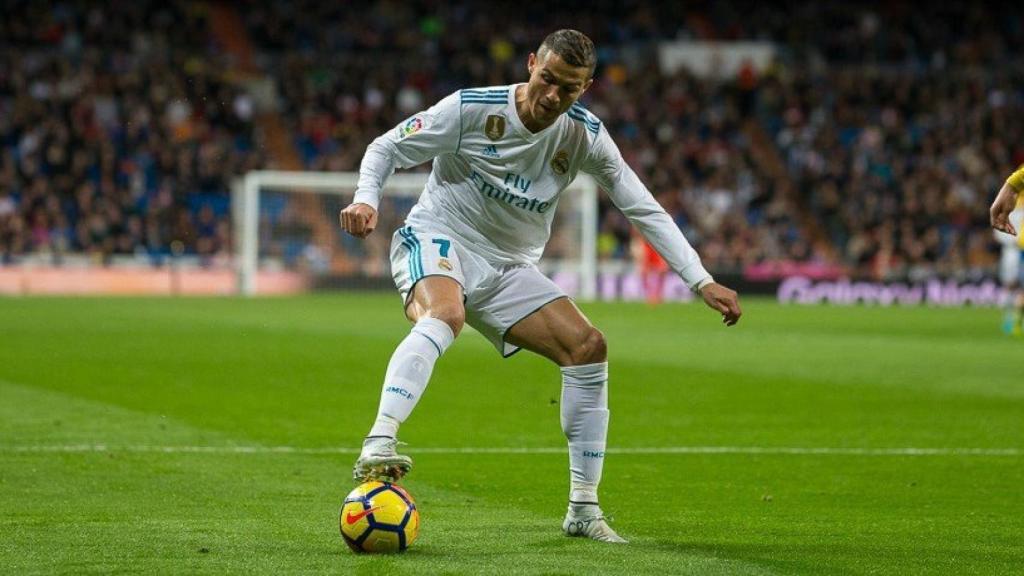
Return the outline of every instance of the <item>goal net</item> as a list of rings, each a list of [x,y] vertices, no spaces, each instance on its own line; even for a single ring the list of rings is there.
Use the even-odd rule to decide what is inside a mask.
[[[392,288],[389,255],[391,235],[400,226],[422,192],[427,179],[427,173],[399,173],[389,177],[382,194],[376,231],[365,239],[354,238],[341,230],[337,213],[352,201],[358,179],[358,172],[337,172],[252,171],[246,174],[234,187],[232,201],[239,292],[248,296],[261,292],[260,279],[279,277],[283,272],[292,279],[290,284],[305,290],[330,290]],[[593,299],[596,291],[597,247],[597,185],[588,177],[581,175],[562,193],[552,227],[552,235],[538,266],[569,294],[584,299]]]

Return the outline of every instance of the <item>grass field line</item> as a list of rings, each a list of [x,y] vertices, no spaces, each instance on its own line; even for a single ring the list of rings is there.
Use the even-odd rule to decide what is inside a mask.
[[[1024,456],[1024,449],[1016,448],[919,448],[913,447],[881,448],[799,447],[719,446],[670,446],[666,447],[631,447],[607,448],[607,454],[683,454],[803,455],[890,456],[992,456],[1017,457]],[[233,454],[287,454],[308,455],[359,454],[359,448],[332,447],[260,446],[256,445],[244,446],[186,446],[79,444],[62,445],[20,445],[0,446],[0,453],[86,453],[99,452]],[[568,449],[561,447],[410,447],[406,451],[411,454],[555,454],[565,454]]]

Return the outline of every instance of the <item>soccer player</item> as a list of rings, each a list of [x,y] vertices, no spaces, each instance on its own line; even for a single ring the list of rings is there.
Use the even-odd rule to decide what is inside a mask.
[[[997,239],[1004,245],[1000,264],[1001,280],[1003,284],[1012,294],[1013,313],[1008,313],[1004,325],[1004,331],[1014,335],[1021,335],[1024,330],[1024,286],[1022,282],[1024,272],[1021,265],[1024,258],[1024,236],[1019,236],[1017,230],[1024,207],[1024,195],[1020,194],[1024,189],[1024,165],[1021,165],[1007,180],[991,206],[990,213],[992,227],[997,231]]]
[[[597,501],[608,426],[608,365],[605,339],[571,300],[535,266],[548,239],[559,195],[581,171],[592,175],[627,217],[657,249],[673,269],[731,327],[742,315],[736,292],[714,282],[683,235],[623,159],[602,122],[576,102],[591,85],[596,58],[593,42],[577,30],[560,30],[550,34],[528,59],[529,80],[526,84],[459,90],[371,142],[361,163],[359,181],[353,203],[340,212],[342,229],[362,239],[375,230],[381,189],[395,167],[406,168],[433,159],[432,171],[421,197],[391,241],[392,274],[403,299],[406,315],[415,326],[390,357],[378,412],[353,471],[355,479],[397,479],[409,471],[412,459],[396,452],[397,432],[424,392],[434,366],[468,321],[506,357],[524,347],[560,365],[562,375],[561,424],[568,441],[571,488],[563,532],[608,542],[625,542],[608,525]]]

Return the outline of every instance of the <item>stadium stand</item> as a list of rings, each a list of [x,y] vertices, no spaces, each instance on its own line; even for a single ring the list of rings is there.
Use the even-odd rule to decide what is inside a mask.
[[[1004,176],[1024,160],[1024,73],[1004,56],[1021,45],[1023,18],[958,1],[924,14],[905,2],[869,9],[857,2],[794,3],[785,11],[746,2],[718,2],[683,6],[601,1],[601,10],[576,10],[594,3],[563,3],[552,12],[522,14],[520,4],[497,4],[480,14],[471,3],[275,2],[239,7],[230,4],[115,2],[99,5],[83,2],[17,3],[0,25],[0,258],[7,263],[32,255],[88,254],[101,263],[117,255],[138,255],[158,264],[174,245],[211,263],[230,253],[229,180],[253,168],[296,164],[308,170],[355,170],[368,142],[402,118],[461,87],[523,81],[526,55],[550,29],[570,25],[591,34],[600,49],[598,80],[583,101],[612,132],[628,160],[668,209],[713,271],[739,273],[756,268],[785,271],[788,265],[821,266],[871,280],[994,277],[998,251],[987,224],[987,204]],[[685,71],[665,74],[654,63],[659,41],[767,39],[779,46],[778,59],[768,71],[707,82]],[[602,259],[628,259],[630,234],[626,220],[605,201],[601,205],[599,247]],[[238,72],[270,79],[280,102],[276,113],[262,119]],[[222,32],[226,17],[242,23],[227,27],[246,38],[235,44]]]

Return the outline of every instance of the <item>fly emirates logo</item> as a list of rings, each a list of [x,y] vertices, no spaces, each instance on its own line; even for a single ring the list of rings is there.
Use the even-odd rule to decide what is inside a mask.
[[[515,173],[507,173],[504,180],[504,187],[497,187],[487,182],[484,177],[474,170],[470,174],[470,179],[479,191],[488,198],[525,210],[542,214],[551,207],[552,203],[539,201],[535,198],[529,198],[515,192],[527,192],[532,182]]]

